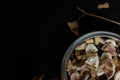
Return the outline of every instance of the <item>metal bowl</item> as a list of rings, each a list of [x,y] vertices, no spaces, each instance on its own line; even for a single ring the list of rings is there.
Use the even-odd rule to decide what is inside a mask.
[[[117,34],[112,32],[104,31],[93,31],[95,32],[91,32],[84,35],[80,37],[72,43],[65,53],[65,54],[62,61],[61,68],[61,76],[62,80],[68,80],[66,69],[67,62],[71,54],[77,46],[83,42],[87,39],[92,38],[96,36],[105,37],[114,38],[120,40],[120,35]]]

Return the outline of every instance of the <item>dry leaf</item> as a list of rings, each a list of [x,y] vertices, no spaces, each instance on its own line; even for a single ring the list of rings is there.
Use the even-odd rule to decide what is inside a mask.
[[[98,9],[100,9],[104,8],[105,9],[109,8],[109,3],[107,1],[106,3],[100,4],[98,4]]]
[[[69,22],[67,23],[71,31],[78,36],[79,36],[79,34],[78,29],[79,31],[78,27],[78,23],[75,21],[73,22]]]

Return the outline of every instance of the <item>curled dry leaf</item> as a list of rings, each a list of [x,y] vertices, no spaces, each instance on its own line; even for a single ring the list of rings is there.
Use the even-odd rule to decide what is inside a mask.
[[[106,3],[100,4],[98,4],[98,9],[105,9],[109,8],[109,3],[107,1]]]
[[[78,36],[79,36],[79,31],[78,24],[75,20],[74,22],[69,22],[67,23],[71,31]]]

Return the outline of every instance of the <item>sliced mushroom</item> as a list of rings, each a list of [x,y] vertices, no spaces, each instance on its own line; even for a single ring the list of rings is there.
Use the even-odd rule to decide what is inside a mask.
[[[99,43],[104,44],[105,43],[103,39],[99,37],[95,37],[94,40],[95,38],[95,45],[98,45]]]
[[[117,46],[117,45],[115,41],[111,39],[108,39],[104,42],[108,42],[106,43],[111,42],[116,48]]]
[[[84,50],[86,46],[86,43],[84,43],[80,45],[75,48],[75,50]]]
[[[77,72],[75,72],[71,74],[70,79],[73,80],[79,80],[80,78],[80,74]]]
[[[93,39],[89,39],[85,41],[87,44],[91,44],[95,42],[94,41]]]
[[[96,75],[99,77],[103,75],[105,72],[101,69],[97,69],[96,71]]]
[[[85,63],[95,67],[98,68],[99,63],[99,59],[98,55],[90,57],[85,61]]]
[[[88,44],[85,50],[86,54],[89,53],[93,52],[91,53],[96,52],[98,51],[98,50],[94,44]]]
[[[86,67],[80,71],[80,77],[82,77],[82,80],[88,80],[88,79],[90,76],[90,71],[89,73],[90,70]]]
[[[112,58],[111,53],[107,52],[103,52],[101,58],[102,61],[108,59],[112,60]]]
[[[108,80],[112,78],[115,72],[115,66],[113,62],[109,60],[105,60],[102,65],[101,64],[99,68],[103,70],[105,73],[108,79]]]
[[[112,56],[116,56],[117,54],[116,53],[116,49],[114,45],[110,42],[105,44],[104,44],[102,48],[100,48],[104,51],[110,52]]]
[[[120,71],[118,71],[115,73],[114,80],[120,80]]]

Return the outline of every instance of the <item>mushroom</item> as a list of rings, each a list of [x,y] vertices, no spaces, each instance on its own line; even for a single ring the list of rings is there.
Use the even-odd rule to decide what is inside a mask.
[[[83,80],[88,80],[88,79],[90,76],[90,71],[89,73],[90,70],[86,67],[80,71],[80,76],[82,79]]]
[[[82,44],[76,47],[75,50],[84,50],[86,46],[86,43],[82,43]]]
[[[101,49],[104,51],[110,52],[112,56],[116,56],[117,54],[116,53],[116,49],[114,45],[110,42],[105,44],[104,44]]]
[[[112,78],[115,72],[115,66],[113,62],[109,60],[104,60],[106,61],[102,61],[104,62],[98,67],[104,71],[108,79],[108,80]]]
[[[114,80],[120,80],[120,70],[116,72],[114,78]]]
[[[97,69],[96,71],[96,75],[99,77],[103,75],[105,72],[101,69]]]
[[[99,59],[97,54],[96,56],[89,57],[85,62],[85,63],[95,67],[98,68],[99,63]]]
[[[77,72],[75,72],[71,74],[70,79],[73,80],[79,80],[80,78],[80,74]]]
[[[108,42],[106,43],[111,42],[116,48],[117,46],[117,45],[115,41],[111,39],[108,39],[104,42]]]
[[[91,53],[96,52],[98,51],[98,50],[94,44],[88,44],[85,50],[86,54],[89,53],[93,52]]]
[[[108,52],[103,52],[101,58],[102,61],[108,59],[112,60],[112,57],[110,53]]]

